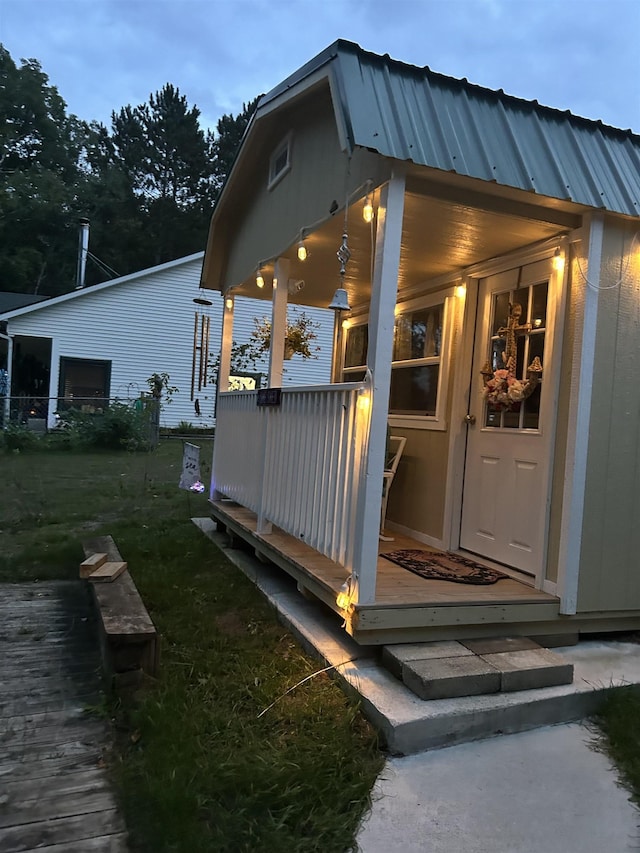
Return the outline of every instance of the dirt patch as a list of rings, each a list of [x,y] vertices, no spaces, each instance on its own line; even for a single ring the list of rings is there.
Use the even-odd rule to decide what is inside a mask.
[[[215,624],[217,629],[229,636],[241,636],[246,634],[248,630],[247,624],[236,611],[230,611],[215,618]]]

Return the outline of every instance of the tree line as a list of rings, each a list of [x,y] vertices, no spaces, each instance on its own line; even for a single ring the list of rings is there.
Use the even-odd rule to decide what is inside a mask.
[[[0,44],[0,290],[53,296],[74,289],[76,277],[79,217],[90,219],[90,250],[93,261],[87,264],[86,284],[94,284],[115,274],[123,275],[204,249],[211,213],[258,99],[246,104],[238,115],[222,115],[214,132],[200,128],[200,111],[169,82],[145,103],[135,106],[128,105],[112,113],[110,128],[99,122],[87,122],[67,112],[65,103],[35,58],[15,63],[8,51]]]

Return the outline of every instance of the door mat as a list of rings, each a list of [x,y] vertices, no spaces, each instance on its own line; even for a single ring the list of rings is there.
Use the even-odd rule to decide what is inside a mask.
[[[382,553],[381,556],[426,579],[437,579],[460,583],[479,585],[488,585],[509,576],[501,572],[481,565],[473,561],[449,552],[433,552],[416,549],[403,549],[386,553]]]

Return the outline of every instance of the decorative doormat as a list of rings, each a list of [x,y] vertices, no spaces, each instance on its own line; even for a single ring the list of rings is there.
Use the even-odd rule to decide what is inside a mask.
[[[404,549],[381,554],[381,556],[426,579],[437,579],[460,583],[479,585],[487,585],[492,584],[503,578],[508,578],[508,575],[496,570],[488,568],[466,558],[447,552],[433,552],[416,549]]]

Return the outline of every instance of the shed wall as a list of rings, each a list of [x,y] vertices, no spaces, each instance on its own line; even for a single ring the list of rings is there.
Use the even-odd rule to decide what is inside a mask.
[[[640,253],[637,241],[632,245],[635,228],[608,220],[605,224],[603,251],[599,285],[596,350],[590,423],[578,593],[578,612],[640,609],[640,523],[640,386],[637,368],[637,353],[640,336]],[[581,260],[582,269],[590,282],[596,282],[596,271],[587,270]]]
[[[329,88],[327,83],[324,89],[314,92],[304,103],[292,105],[278,112],[277,118],[267,117],[268,129],[260,135],[260,144],[247,160],[242,176],[242,185],[235,193],[234,202],[225,212],[225,232],[228,236],[219,248],[227,251],[222,280],[224,288],[237,285],[253,274],[258,261],[271,259],[283,253],[297,241],[301,228],[311,226],[327,218],[334,200],[341,208],[348,194],[368,180],[380,182],[380,158],[369,152],[358,149],[350,158],[341,149]],[[268,190],[269,161],[274,149],[291,132],[291,169],[277,184]]]

